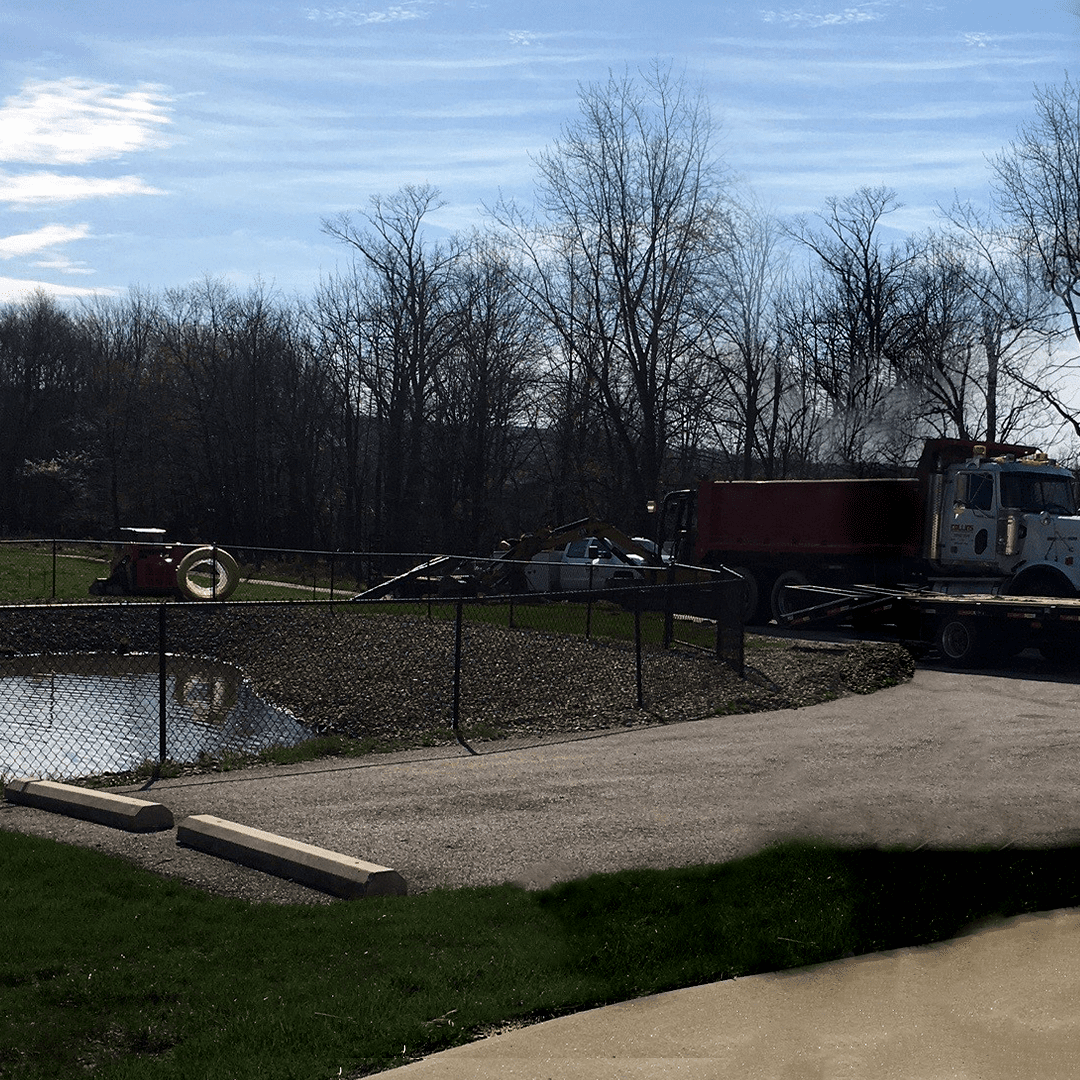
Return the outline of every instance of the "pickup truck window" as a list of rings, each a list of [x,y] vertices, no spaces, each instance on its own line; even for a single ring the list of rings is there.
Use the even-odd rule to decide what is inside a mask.
[[[1002,503],[1005,508],[1031,513],[1048,512],[1058,514],[1075,514],[1076,509],[1072,486],[1066,477],[1044,475],[1034,472],[1013,472],[1002,474]]]

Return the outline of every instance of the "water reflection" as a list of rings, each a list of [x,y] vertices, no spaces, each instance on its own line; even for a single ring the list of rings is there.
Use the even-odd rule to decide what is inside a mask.
[[[159,757],[159,667],[155,655],[83,655],[10,657],[0,660],[0,777],[25,776],[58,779],[129,770]],[[168,656],[166,672],[165,714],[167,757],[176,762],[196,761],[201,754],[217,757],[224,751],[253,752],[274,745],[294,745],[311,735],[294,717],[258,698],[237,668],[216,661]]]

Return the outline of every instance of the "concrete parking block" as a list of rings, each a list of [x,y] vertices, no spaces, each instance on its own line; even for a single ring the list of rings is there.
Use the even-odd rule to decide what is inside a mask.
[[[396,871],[349,856],[265,832],[209,815],[193,815],[181,821],[177,828],[177,843],[305,884],[315,889],[348,899],[371,896],[406,895],[406,882]]]
[[[4,800],[88,820],[132,832],[147,832],[171,829],[175,823],[171,810],[159,803],[140,800],[132,797],[49,781],[44,781],[27,778],[16,778],[6,782]]]

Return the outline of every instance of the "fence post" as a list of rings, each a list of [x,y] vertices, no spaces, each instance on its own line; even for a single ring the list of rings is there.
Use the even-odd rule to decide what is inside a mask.
[[[634,627],[636,662],[636,684],[637,708],[643,708],[642,662],[641,617],[641,589],[634,591]]]
[[[674,637],[674,592],[675,586],[669,579],[664,588],[665,594],[664,628],[663,635],[663,648],[667,649],[671,647]]]
[[[167,724],[166,719],[167,681],[166,646],[167,639],[166,622],[166,602],[162,601],[159,607],[158,647],[159,667],[159,756],[158,765],[155,771],[155,779],[160,778],[162,768],[165,762],[167,754]]]
[[[51,595],[51,599],[55,601],[56,597],[57,560],[57,542],[55,538],[52,541],[52,572]]]
[[[593,563],[590,561],[588,573],[588,587],[586,609],[586,622],[585,635],[587,640],[591,640],[591,619],[592,607],[593,585]]]
[[[719,582],[711,587],[719,591],[716,607],[716,658],[724,662],[742,678],[745,674],[745,638],[741,607],[741,590],[737,586],[737,580]]]
[[[459,596],[456,601],[455,612],[455,635],[454,668],[452,700],[452,728],[457,742],[469,752],[474,755],[479,754],[463,738],[459,729],[460,705],[460,684],[462,643],[463,599]]]
[[[212,544],[211,584],[211,599],[216,601],[217,573],[217,546],[216,541]]]

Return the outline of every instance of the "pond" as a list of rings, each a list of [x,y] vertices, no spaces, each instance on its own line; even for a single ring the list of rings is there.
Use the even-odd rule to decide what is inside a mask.
[[[0,662],[0,777],[71,778],[131,770],[160,756],[160,683],[158,655],[73,654],[3,658]],[[288,713],[260,699],[236,667],[214,661],[169,655],[166,662],[165,697],[166,757],[177,763],[195,762],[202,754],[217,758],[224,752],[254,752],[273,746],[291,746],[311,737],[311,732]]]

